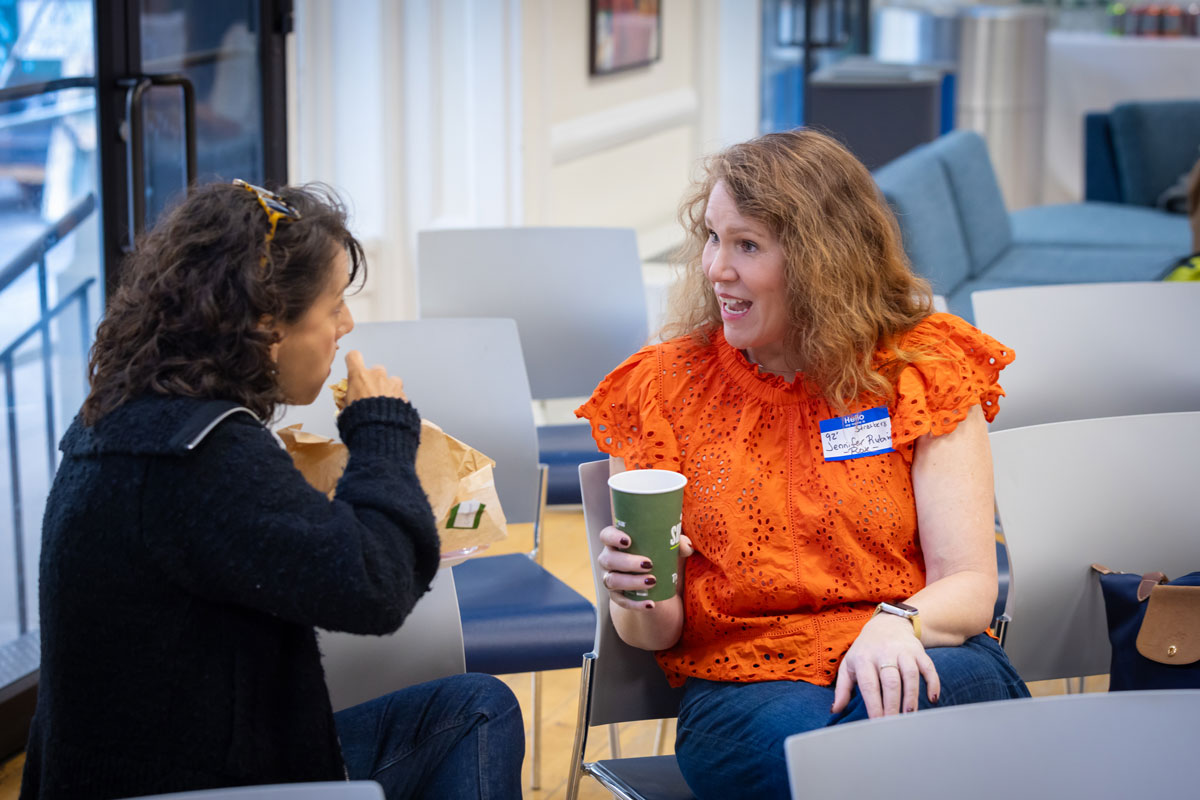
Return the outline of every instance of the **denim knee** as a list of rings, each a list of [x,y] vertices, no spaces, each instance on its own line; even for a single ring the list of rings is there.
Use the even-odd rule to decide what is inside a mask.
[[[463,703],[464,707],[468,707],[484,716],[489,721],[501,719],[515,712],[519,727],[523,728],[518,700],[508,685],[494,676],[478,673],[467,673],[451,677],[457,688],[467,698]]]
[[[939,705],[954,705],[977,702],[1027,697],[1029,693],[1024,683],[997,642],[983,633],[969,639],[959,647],[931,648],[928,652],[937,670],[941,687]]]

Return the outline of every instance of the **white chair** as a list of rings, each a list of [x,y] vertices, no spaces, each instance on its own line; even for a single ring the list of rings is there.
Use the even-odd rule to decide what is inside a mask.
[[[349,781],[345,782],[325,782],[301,784],[281,784],[204,790],[141,796],[127,800],[384,800],[385,796],[380,785],[373,781]]]
[[[1003,645],[1022,678],[1032,681],[1108,673],[1111,657],[1103,600],[1096,575],[1089,568],[1097,562],[1116,570],[1140,573],[1163,570],[1172,578],[1200,569],[1200,507],[1194,496],[1200,471],[1200,411],[1062,422],[990,433],[996,493],[1011,559],[1012,580],[1008,595]]]
[[[1200,715],[1200,690],[1083,694],[971,704],[830,727],[789,737],[784,744],[793,800],[813,798],[887,798],[891,800],[1011,800],[1015,798],[1127,798],[1184,795],[1195,781],[1196,720]],[[1008,766],[997,772],[998,757]]]
[[[642,271],[632,228],[512,227],[488,229],[448,229],[421,231],[418,236],[418,307],[421,318],[504,316],[516,319],[534,399],[588,395],[607,373],[646,342],[647,320]]]
[[[335,712],[409,686],[466,671],[462,628],[453,570],[441,568],[427,593],[421,597],[398,631],[388,636],[367,636],[342,632],[318,631],[318,642],[332,707]]]
[[[446,568],[439,570],[428,593],[421,597],[399,630],[388,636],[373,636],[318,630],[319,646],[332,708],[335,712],[411,685],[466,671],[462,629],[453,573]],[[322,393],[311,406],[288,406],[277,428],[302,422],[304,430],[333,438],[337,438],[336,413],[330,393]],[[344,339],[343,353],[357,346],[352,336]],[[345,369],[337,364],[335,371]]]
[[[1017,359],[1002,372],[999,380],[1006,392],[991,431],[1057,421],[1122,415],[1200,410],[1200,362],[1195,349],[1197,322],[1200,318],[1200,284],[1159,282],[1037,286],[981,291],[972,294],[976,326],[1014,350]]]
[[[488,229],[450,229],[423,231],[418,234],[418,311],[421,318],[468,317],[510,317],[516,320],[534,400],[588,396],[604,376],[647,341],[647,311],[644,282],[634,230],[623,228],[552,227],[512,227]],[[545,425],[538,429],[540,459],[548,466],[547,498],[551,504],[579,503],[576,466],[584,461],[602,459],[585,424]]]
[[[630,800],[686,800],[693,796],[683,779],[673,755],[632,758],[615,758],[589,763],[584,761],[588,731],[593,726],[676,717],[683,690],[671,688],[651,652],[632,647],[621,640],[612,625],[603,575],[596,561],[603,547],[599,540],[600,529],[613,523],[608,485],[609,463],[602,461],[582,464],[578,468],[589,551],[597,597],[597,617],[593,650],[584,656],[575,739],[568,776],[567,800],[576,800],[583,775],[590,775],[616,796]]]
[[[508,523],[533,523],[536,551],[540,537],[542,473],[538,460],[532,402],[516,325],[512,319],[425,319],[416,321],[363,323],[341,340],[341,350],[360,349],[367,365],[380,364],[404,380],[406,393],[422,415],[494,460],[497,492]],[[595,623],[593,604],[545,570],[533,557],[519,553],[496,556],[479,555],[454,568],[453,592],[457,595],[457,619],[444,623],[449,631],[431,631],[431,644],[453,639],[456,629],[467,671],[493,674],[532,673],[532,733],[530,739],[533,789],[538,787],[540,772],[540,729],[542,670],[574,668],[591,644]],[[332,398],[325,393],[314,406],[325,406],[332,415]]]

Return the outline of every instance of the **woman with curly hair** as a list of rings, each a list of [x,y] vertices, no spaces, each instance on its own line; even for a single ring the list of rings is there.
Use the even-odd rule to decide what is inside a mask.
[[[1027,696],[1027,690],[987,630],[997,591],[990,453],[985,424],[997,411],[999,371],[1014,358],[1009,349],[954,316],[933,313],[929,286],[911,272],[902,252],[897,225],[865,168],[831,138],[800,129],[738,144],[711,158],[681,213],[689,244],[675,337],[639,351],[609,375],[577,413],[590,419],[598,446],[614,458],[614,468],[665,468],[687,475],[683,512],[685,567],[680,594],[657,603],[624,594],[653,584],[648,560],[625,552],[630,539],[614,526],[603,530],[602,565],[616,631],[629,644],[654,651],[671,684],[685,687],[675,748],[682,773],[698,797],[788,797],[783,740],[792,734],[828,725],[951,704]]]
[[[388,797],[518,797],[524,734],[520,710],[508,687],[490,676],[460,675],[420,685],[332,714],[313,627],[365,634],[394,632],[429,586],[439,566],[439,540],[431,509],[414,472],[420,422],[398,379],[348,353],[347,405],[337,422],[350,459],[332,501],[308,485],[266,425],[282,404],[311,404],[328,379],[339,339],[354,327],[342,295],[366,271],[362,252],[335,197],[317,188],[285,188],[277,194],[238,181],[197,188],[143,239],[128,259],[91,353],[91,393],[60,445],[63,455],[44,517],[40,577],[42,663],[36,716],[30,733],[21,798],[85,800],[249,784],[370,778],[382,782]]]

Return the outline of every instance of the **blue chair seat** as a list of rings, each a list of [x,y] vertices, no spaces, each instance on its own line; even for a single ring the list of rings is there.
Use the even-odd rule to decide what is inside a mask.
[[[462,621],[466,671],[496,675],[579,667],[584,654],[593,648],[596,624],[595,609],[591,603],[523,553],[470,559],[453,568]]]
[[[626,792],[626,796],[644,798],[648,800],[694,800],[694,795],[686,783],[679,769],[675,756],[659,756],[598,761],[591,765],[592,774],[608,787],[617,786]]]
[[[560,424],[542,426],[537,429],[539,461],[547,466],[547,501],[549,505],[577,504],[581,502],[578,474],[578,466],[583,463],[606,459],[607,455],[598,451],[589,424]]]

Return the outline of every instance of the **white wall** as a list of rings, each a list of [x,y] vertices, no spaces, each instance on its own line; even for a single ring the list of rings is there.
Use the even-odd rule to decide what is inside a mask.
[[[722,144],[754,136],[758,117],[759,0],[663,0],[662,58],[651,66],[593,78],[588,71],[588,0],[297,0],[289,110],[292,181],[324,180],[353,200],[355,232],[367,243],[372,266],[369,287],[352,305],[359,319],[396,319],[414,316],[416,231],[434,227],[526,225],[607,225],[635,227],[644,257],[676,244],[675,209],[700,155]]]

